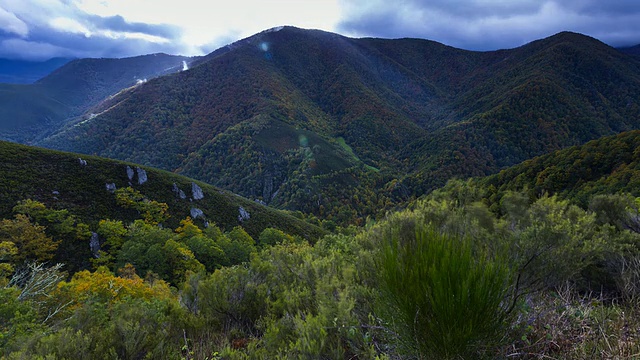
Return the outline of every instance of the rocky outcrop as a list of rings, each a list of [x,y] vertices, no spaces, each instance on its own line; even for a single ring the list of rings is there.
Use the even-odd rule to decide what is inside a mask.
[[[136,169],[138,177],[138,184],[141,185],[148,181],[146,170],[139,168],[141,167],[136,167]]]
[[[172,189],[172,190],[177,197],[181,199],[186,199],[186,195],[184,191],[179,188],[176,183],[174,183]]]
[[[192,184],[192,195],[193,200],[199,200],[204,198],[204,194],[203,191],[197,184],[193,183]]]
[[[133,169],[129,166],[127,166],[126,169],[127,174],[129,181],[132,181],[133,179],[134,174],[135,174]]]
[[[239,210],[238,220],[241,222],[245,221],[250,219],[250,215],[248,211],[247,211],[241,206],[240,205]]]
[[[107,191],[114,193],[116,189],[116,187],[115,183],[106,183],[105,186]]]

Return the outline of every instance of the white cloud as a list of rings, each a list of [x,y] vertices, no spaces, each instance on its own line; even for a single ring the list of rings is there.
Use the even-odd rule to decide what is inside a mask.
[[[19,19],[15,14],[8,11],[1,7],[0,8],[0,29],[8,33],[12,33],[17,35],[21,37],[25,37],[29,34],[29,29],[26,23]]]
[[[345,4],[345,12],[338,28],[342,32],[347,34],[386,37],[418,37],[434,40],[458,47],[476,50],[489,50],[508,47],[513,47],[566,30],[578,32],[595,37],[614,46],[627,45],[640,43],[640,3],[636,0],[524,0],[520,1],[494,0],[406,0],[399,2],[388,2],[377,0],[343,0]]]
[[[91,31],[79,22],[73,19],[62,17],[56,17],[49,22],[49,25],[54,29],[59,31],[79,34],[83,34],[87,38],[92,35]]]
[[[403,37],[420,37],[467,49],[486,50],[515,46],[565,30],[575,31],[590,35],[617,46],[640,43],[640,2],[636,0],[405,0],[398,1],[378,0],[236,0],[229,1],[176,0],[0,0],[0,42],[19,38],[38,48],[46,47],[45,53],[61,52],[57,56],[70,53],[74,56],[131,56],[151,52],[161,52],[190,55],[200,55],[239,39],[276,26],[287,25],[338,32],[348,36]]]
[[[204,46],[219,46],[226,45],[222,41],[248,36],[268,28],[283,25],[290,25],[308,28],[317,28],[332,31],[340,17],[340,6],[338,0],[278,0],[272,1],[250,0],[237,0],[228,2],[192,0],[171,1],[163,0],[76,0],[79,9],[88,13],[103,16],[119,15],[128,21],[155,24],[170,24],[178,26],[184,30],[180,40],[184,43],[188,52],[194,53]]]
[[[53,45],[48,43],[28,41],[23,39],[9,39],[7,40],[0,41],[0,57],[25,59],[28,60],[46,60],[55,57],[90,57],[89,53]]]

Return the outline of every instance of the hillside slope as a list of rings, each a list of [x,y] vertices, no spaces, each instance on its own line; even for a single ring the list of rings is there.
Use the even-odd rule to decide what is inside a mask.
[[[0,59],[0,83],[21,84],[31,84],[44,77],[70,61],[72,59],[64,58],[53,58],[45,61],[33,61],[4,59]]]
[[[583,145],[571,147],[531,159],[501,171],[496,174],[478,180],[479,183],[490,189],[496,202],[506,191],[527,191],[533,197],[537,197],[543,194],[556,194],[564,198],[569,198],[583,206],[587,205],[588,199],[597,194],[629,193],[635,196],[640,196],[640,131],[634,130],[588,142]]]
[[[136,85],[150,78],[183,70],[183,61],[190,63],[192,58],[160,54],[155,54],[122,59],[78,59],[67,63],[33,84],[0,84],[0,138],[25,143],[29,143],[41,138],[57,130],[72,118],[83,113],[109,96],[114,95],[123,89]]]
[[[324,234],[324,230],[281,211],[269,208],[236,195],[185,177],[159,170],[102,158],[48,150],[0,141],[0,158],[4,159],[0,170],[0,218],[10,218],[12,210],[19,200],[30,199],[39,201],[53,209],[67,209],[83,221],[95,226],[98,220],[109,219],[131,221],[139,216],[135,211],[118,206],[114,194],[109,189],[131,186],[149,199],[166,203],[169,207],[168,226],[177,227],[182,219],[191,216],[201,227],[206,221],[228,230],[240,224],[251,236],[256,236],[267,227],[278,228],[290,234],[297,235],[312,241]]]
[[[626,130],[640,128],[640,61],[591,38],[576,33],[562,33],[515,49],[486,52],[466,51],[420,39],[352,39],[325,32],[286,27],[257,34],[210,54],[188,71],[155,79],[104,103],[97,117],[86,115],[80,122],[38,143],[44,146],[144,163],[187,175],[279,207],[302,210],[340,221],[351,221],[373,214],[439,186],[452,177],[481,176],[548,152]]]

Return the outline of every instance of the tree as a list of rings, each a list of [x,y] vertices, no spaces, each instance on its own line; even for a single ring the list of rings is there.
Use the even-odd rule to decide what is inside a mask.
[[[256,251],[255,241],[253,239],[242,227],[238,226],[228,233],[217,239],[216,243],[223,251],[229,263],[223,265],[233,265],[248,261],[250,257],[250,254]]]
[[[138,191],[130,187],[117,189],[115,192],[116,202],[121,206],[137,210],[142,216],[145,221],[151,224],[156,224],[164,222],[169,218],[168,209],[168,204],[148,199]]]
[[[275,245],[280,243],[291,242],[295,242],[295,238],[293,236],[289,235],[278,229],[270,228],[265,228],[259,236],[259,246],[264,247],[270,245]]]
[[[60,242],[54,240],[45,234],[45,227],[31,223],[29,217],[23,214],[17,214],[13,220],[7,219],[0,221],[0,242],[9,242],[14,244],[17,250],[12,256],[12,264],[20,264],[26,260],[44,262],[53,258]]]
[[[0,286],[3,286],[2,281],[8,276],[13,273],[14,269],[13,263],[13,257],[18,253],[18,249],[15,244],[11,241],[0,241]]]

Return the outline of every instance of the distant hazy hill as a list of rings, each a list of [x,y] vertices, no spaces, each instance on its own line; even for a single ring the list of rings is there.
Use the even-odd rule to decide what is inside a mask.
[[[108,159],[49,150],[0,141],[0,158],[2,162],[0,169],[0,218],[10,218],[13,206],[20,200],[31,199],[40,201],[54,209],[67,209],[85,222],[94,225],[101,219],[132,221],[138,214],[118,206],[113,193],[107,189],[108,184],[117,188],[130,186],[139,191],[149,199],[167,203],[171,217],[166,224],[174,227],[179,226],[179,221],[189,216],[202,226],[204,222],[214,223],[226,230],[239,225],[256,238],[264,228],[273,227],[312,241],[324,234],[323,230],[279,210],[275,210],[197,181],[163,171]]]
[[[45,61],[31,61],[4,59],[0,59],[0,83],[21,84],[29,84],[33,83],[49,74],[58,68],[71,61],[71,59],[61,58],[53,58]]]
[[[640,44],[630,47],[620,48],[618,48],[618,50],[624,53],[637,56],[640,56]]]
[[[107,97],[155,76],[181,71],[183,67],[183,61],[190,62],[191,58],[158,54],[122,59],[80,59],[69,62],[33,84],[0,84],[0,138],[27,143],[32,142],[56,130],[72,118],[81,114]]]
[[[40,145],[138,162],[178,172],[277,206],[308,211],[330,219],[346,221],[383,211],[393,204],[429,191],[449,178],[486,175],[529,158],[606,135],[640,127],[640,61],[594,39],[576,33],[563,33],[514,49],[489,52],[464,51],[430,41],[415,39],[352,39],[330,33],[286,27],[278,31],[266,31],[223,48],[199,60],[199,64],[188,71],[155,79],[112,99],[83,117],[78,123],[42,141]]]

